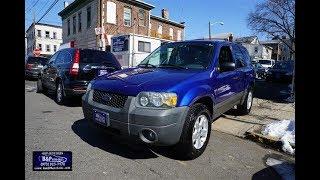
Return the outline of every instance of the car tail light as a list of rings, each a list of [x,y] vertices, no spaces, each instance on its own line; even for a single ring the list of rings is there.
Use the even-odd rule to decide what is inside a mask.
[[[80,57],[80,53],[79,49],[76,49],[76,50],[73,61],[72,66],[70,69],[70,75],[73,76],[77,76],[79,72],[79,65]]]
[[[26,69],[30,70],[32,66],[32,64],[26,64]]]

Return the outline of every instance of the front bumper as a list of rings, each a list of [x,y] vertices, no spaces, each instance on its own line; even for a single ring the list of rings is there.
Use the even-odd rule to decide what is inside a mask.
[[[186,106],[182,107],[177,107],[169,109],[155,109],[138,107],[136,104],[136,97],[129,96],[123,108],[116,108],[105,105],[92,101],[93,91],[91,90],[90,92],[85,94],[82,98],[82,106],[84,115],[86,119],[95,124],[93,120],[93,109],[99,110],[108,113],[110,122],[109,126],[104,129],[111,130],[117,130],[120,134],[137,138],[141,140],[146,143],[151,143],[157,145],[172,145],[176,144],[179,140],[181,135],[184,123],[189,107]],[[155,140],[151,142],[145,139],[142,134],[143,130],[153,131],[156,135]]]

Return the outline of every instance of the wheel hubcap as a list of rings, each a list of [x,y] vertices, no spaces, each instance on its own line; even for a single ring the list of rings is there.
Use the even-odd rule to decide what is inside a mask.
[[[252,93],[251,90],[248,94],[247,103],[247,109],[250,109],[252,104]]]
[[[208,120],[206,116],[204,115],[200,115],[196,120],[193,128],[192,139],[193,146],[197,149],[199,149],[203,146],[206,141],[208,132]]]
[[[58,102],[61,102],[62,96],[62,91],[61,84],[59,84],[57,90],[57,98]]]

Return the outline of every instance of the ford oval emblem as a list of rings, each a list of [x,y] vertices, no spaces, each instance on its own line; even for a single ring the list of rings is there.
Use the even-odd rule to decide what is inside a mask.
[[[101,97],[103,101],[108,102],[113,98],[109,95],[107,94],[106,94]]]

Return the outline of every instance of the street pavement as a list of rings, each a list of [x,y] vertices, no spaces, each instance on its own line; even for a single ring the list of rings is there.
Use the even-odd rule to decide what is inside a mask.
[[[25,81],[25,173],[26,179],[103,179],[217,179],[280,179],[280,176],[271,168],[265,164],[267,157],[278,156],[287,156],[271,149],[267,149],[253,142],[227,134],[213,130],[208,146],[204,153],[198,159],[187,161],[177,160],[170,152],[170,148],[160,147],[153,147],[129,142],[122,138],[115,137],[96,130],[89,127],[87,122],[83,116],[80,99],[76,99],[64,106],[57,105],[50,95],[36,94],[36,81]],[[54,172],[45,171],[45,172],[32,171],[32,151],[72,151],[73,155],[73,160],[72,171]]]

